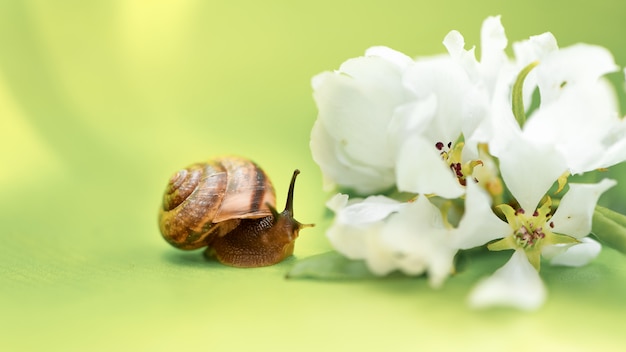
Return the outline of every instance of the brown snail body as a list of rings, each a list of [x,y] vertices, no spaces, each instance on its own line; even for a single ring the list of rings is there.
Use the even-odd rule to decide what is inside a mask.
[[[159,212],[159,225],[161,233],[165,240],[175,247],[187,250],[208,247],[205,253],[226,265],[241,267],[255,267],[271,265],[281,261],[293,253],[295,240],[298,236],[300,229],[311,225],[304,225],[293,219],[293,197],[295,180],[300,171],[295,170],[291,180],[285,210],[279,214],[275,208],[275,193],[272,183],[261,168],[250,160],[238,157],[221,157],[202,163],[193,164],[171,176],[163,198],[163,204]]]

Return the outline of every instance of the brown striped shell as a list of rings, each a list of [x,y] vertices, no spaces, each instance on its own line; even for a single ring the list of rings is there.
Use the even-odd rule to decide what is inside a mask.
[[[196,249],[209,245],[214,238],[226,235],[238,226],[242,219],[258,219],[273,215],[267,204],[275,208],[275,193],[273,185],[262,169],[252,161],[238,157],[222,157],[205,162],[193,164],[175,173],[170,179],[163,197],[163,203],[159,213],[159,224],[161,233],[167,242],[180,249]]]

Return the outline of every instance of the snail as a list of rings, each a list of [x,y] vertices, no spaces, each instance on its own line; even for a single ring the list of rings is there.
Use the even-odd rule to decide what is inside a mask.
[[[159,226],[163,238],[174,247],[185,250],[191,250],[206,247],[205,254],[224,264],[237,267],[257,267],[275,264],[293,254],[295,240],[302,228],[313,226],[313,224],[302,224],[293,218],[293,198],[295,182],[299,169],[294,171],[288,191],[285,209],[279,214],[275,207],[275,193],[272,183],[261,168],[253,162],[245,158],[230,156],[217,158],[203,163],[195,163],[177,172],[171,177],[164,193],[162,206],[159,212]]]

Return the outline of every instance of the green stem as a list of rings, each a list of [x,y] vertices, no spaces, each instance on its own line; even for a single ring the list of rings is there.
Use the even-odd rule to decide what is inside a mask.
[[[596,206],[593,216],[592,225],[592,233],[603,243],[625,254],[626,254],[626,216],[607,208],[600,206]]]

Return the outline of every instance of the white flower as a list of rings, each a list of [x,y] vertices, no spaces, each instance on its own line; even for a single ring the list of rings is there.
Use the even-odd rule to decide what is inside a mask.
[[[352,189],[361,194],[374,194],[388,189],[395,185],[401,191],[425,194],[436,194],[450,199],[464,194],[465,178],[471,175],[473,169],[472,158],[463,157],[463,132],[472,133],[484,120],[488,99],[482,99],[481,84],[475,85],[457,61],[445,56],[424,58],[414,61],[400,53],[384,47],[376,47],[368,50],[365,56],[346,61],[337,72],[325,72],[313,78],[314,96],[320,112],[312,130],[310,145],[314,159],[323,171],[326,189],[338,186]]]
[[[440,287],[454,269],[454,257],[458,251],[486,244],[491,251],[514,249],[511,259],[491,276],[479,282],[469,297],[470,305],[478,308],[501,305],[530,310],[542,305],[548,294],[539,274],[542,256],[553,265],[582,266],[594,259],[601,250],[600,244],[589,237],[594,210],[600,196],[617,183],[607,178],[595,184],[572,184],[560,201],[553,204],[549,191],[557,181],[560,193],[568,176],[607,167],[626,160],[626,119],[621,119],[615,91],[604,76],[617,70],[612,54],[602,47],[582,44],[559,48],[553,35],[547,32],[513,44],[514,59],[505,54],[508,41],[499,17],[489,17],[483,23],[481,33],[481,58],[477,61],[473,47],[466,51],[463,35],[452,30],[443,41],[449,54],[413,60],[403,54],[384,47],[370,48],[365,56],[346,61],[337,72],[326,72],[314,77],[312,83],[319,114],[312,131],[310,144],[314,160],[322,170],[327,188],[338,186],[364,194],[377,194],[395,187],[399,191],[417,194],[413,201],[401,202],[382,196],[371,196],[363,200],[350,200],[344,195],[337,195],[326,204],[337,214],[327,234],[333,247],[347,258],[364,261],[371,272],[382,276],[397,270],[409,275],[427,274],[431,287]],[[463,212],[447,208],[458,203],[457,198],[464,198]],[[494,214],[491,204],[494,200],[504,203],[496,207],[505,221]]]
[[[493,96],[491,117],[494,131],[498,131],[489,142],[494,155],[502,158],[503,149],[506,149],[511,139],[521,138],[539,148],[548,146],[561,156],[567,168],[573,175],[612,165],[626,159],[626,144],[621,137],[625,135],[626,125],[619,115],[619,108],[613,87],[603,77],[606,73],[617,71],[617,67],[609,51],[599,46],[579,44],[559,49],[552,34],[546,33],[513,45],[516,56],[516,65],[503,72],[498,93]],[[509,88],[522,68],[533,62],[537,64],[524,80],[524,109],[528,115],[521,125],[514,115]],[[534,111],[529,111],[532,91],[538,89],[540,103]]]
[[[491,119],[497,132],[490,141],[490,150],[499,158],[501,175],[505,184],[519,204],[517,211],[507,205],[498,206],[504,213],[512,231],[510,235],[499,241],[488,245],[491,250],[515,249],[514,257],[491,277],[481,282],[471,294],[470,301],[473,306],[508,305],[523,309],[534,309],[541,305],[546,295],[538,274],[542,254],[554,264],[579,266],[587,263],[599,253],[600,245],[596,242],[583,236],[590,234],[593,211],[600,195],[616,183],[612,180],[604,180],[596,184],[572,184],[552,217],[550,199],[539,206],[540,201],[558,178],[567,171],[574,172],[588,171],[602,164],[607,150],[600,152],[601,146],[610,132],[595,124],[606,124],[618,131],[622,122],[614,119],[610,112],[615,106],[613,101],[605,98],[608,90],[588,91],[587,86],[599,89],[598,76],[593,79],[581,73],[579,78],[572,78],[572,85],[559,87],[559,91],[546,93],[547,101],[542,100],[542,104],[521,127],[513,115],[511,103],[505,90],[495,92]],[[546,52],[551,46],[547,44],[539,52]],[[544,91],[549,91],[552,86],[545,84]],[[574,84],[584,81],[586,85]],[[615,159],[616,153],[609,157]]]
[[[392,130],[401,131],[395,134],[399,141],[398,156],[396,167],[398,189],[415,193],[434,194],[448,198],[462,196],[467,178],[473,174],[473,167],[480,161],[478,143],[487,142],[491,134],[489,120],[491,100],[500,71],[510,63],[504,51],[507,41],[499,17],[489,17],[483,24],[481,33],[482,55],[480,63],[475,58],[474,49],[464,50],[464,37],[457,31],[451,31],[443,41],[450,55],[417,60],[405,73],[405,85],[414,95],[412,101],[397,109],[392,124]]]
[[[545,290],[538,273],[541,254],[550,259],[552,264],[558,265],[581,266],[586,264],[600,253],[600,244],[586,237],[590,233],[593,210],[601,194],[616,184],[614,180],[605,179],[595,184],[570,184],[570,190],[562,199],[558,208],[551,218],[550,202],[546,202],[538,209],[531,213],[526,211],[515,211],[509,206],[500,206],[511,228],[508,236],[488,246],[492,250],[514,249],[515,253],[509,262],[490,277],[479,282],[470,295],[470,304],[475,307],[483,307],[505,305],[523,309],[535,309],[542,304],[546,296]],[[579,243],[575,239],[582,239]]]
[[[562,157],[567,168],[573,175],[614,165],[626,159],[626,120],[620,118],[618,105],[614,90],[603,76],[618,69],[610,52],[602,47],[584,44],[578,44],[560,49],[552,33],[544,33],[513,44],[515,60],[509,60],[504,51],[507,45],[507,40],[499,17],[489,17],[484,21],[481,34],[482,54],[480,62],[475,59],[474,48],[465,51],[463,36],[455,31],[450,32],[444,41],[450,56],[464,68],[473,83],[475,101],[486,101],[487,109],[483,112],[488,118],[477,118],[464,133],[469,153],[477,142],[489,143],[491,154],[501,158],[511,139],[523,139],[535,145],[535,149],[552,148]],[[521,128],[513,113],[511,89],[520,72],[531,63],[538,63],[524,80],[523,95],[524,110],[529,115]],[[532,96],[537,88],[540,101],[539,106],[533,105]]]
[[[395,184],[395,155],[389,143],[387,134],[388,126],[396,107],[406,102],[408,98],[408,93],[402,83],[403,73],[412,62],[411,58],[385,47],[375,47],[368,50],[365,56],[349,60],[343,63],[338,71],[321,73],[313,78],[312,84],[319,113],[311,134],[310,145],[314,161],[320,166],[324,176],[326,189],[330,189],[337,185],[343,187],[350,188],[362,194],[371,194],[388,189]]]
[[[335,221],[327,233],[333,247],[348,258],[365,260],[370,270],[377,275],[385,275],[395,270],[399,270],[410,275],[428,274],[429,281],[432,287],[440,287],[453,269],[453,258],[459,249],[467,249],[482,245],[491,240],[502,237],[510,230],[507,224],[501,221],[491,210],[489,197],[476,183],[470,182],[467,187],[467,192],[465,205],[466,211],[457,228],[451,227],[445,220],[440,209],[431,203],[426,196],[419,196],[415,202],[400,203],[385,197],[370,197],[359,203],[348,204],[346,196],[338,195],[329,202],[329,206],[337,213]]]

